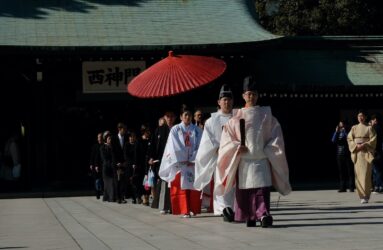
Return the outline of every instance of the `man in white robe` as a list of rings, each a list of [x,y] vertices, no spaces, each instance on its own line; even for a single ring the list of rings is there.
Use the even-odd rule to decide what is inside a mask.
[[[217,166],[218,150],[219,148],[223,125],[233,116],[233,97],[232,92],[228,86],[229,85],[222,85],[219,95],[218,104],[220,108],[218,112],[212,113],[210,118],[206,122],[199,149],[196,156],[195,165],[195,177],[194,186],[197,190],[201,190],[211,183],[213,175]],[[233,221],[234,217],[233,209],[234,197],[234,187],[227,194],[218,196],[213,191],[213,206],[215,215],[223,215],[225,221]]]
[[[287,161],[285,156],[284,143],[281,128],[277,120],[272,115],[270,107],[265,107],[255,106],[258,99],[258,94],[254,79],[248,76],[244,81],[243,99],[246,101],[245,107],[239,110],[235,116],[228,121],[223,130],[220,144],[215,191],[218,195],[222,195],[230,191],[233,185],[236,184],[235,217],[235,221],[246,222],[248,227],[255,227],[256,221],[260,222],[262,227],[268,227],[272,225],[273,221],[270,211],[270,190],[272,185],[282,195],[290,194],[291,189]],[[245,136],[244,141],[241,145],[240,119],[245,120]]]

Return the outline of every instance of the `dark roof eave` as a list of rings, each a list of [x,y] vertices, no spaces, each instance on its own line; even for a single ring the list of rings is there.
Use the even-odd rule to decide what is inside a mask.
[[[134,53],[172,50],[186,50],[190,51],[197,50],[204,50],[208,49],[217,52],[222,51],[223,48],[228,49],[234,50],[239,52],[246,48],[256,47],[274,43],[282,39],[281,38],[275,38],[277,39],[259,41],[249,42],[233,43],[211,44],[193,44],[171,45],[141,45],[119,46],[26,46],[0,45],[0,51],[3,55],[6,54],[19,54],[32,53],[30,54],[40,53],[59,54],[63,52],[68,53],[72,52],[76,54],[79,53],[98,52],[102,53],[104,52],[108,53],[119,52],[136,52]]]
[[[291,45],[299,45],[303,47],[319,45],[325,47],[331,46],[335,48],[342,47],[349,47],[364,48],[362,47],[369,48],[378,47],[378,48],[383,46],[383,36],[379,35],[373,36],[286,36],[281,39],[286,46]]]

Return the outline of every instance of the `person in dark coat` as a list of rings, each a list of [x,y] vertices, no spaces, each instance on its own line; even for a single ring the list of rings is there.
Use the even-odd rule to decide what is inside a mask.
[[[103,134],[103,139],[104,143],[100,148],[100,154],[102,165],[102,172],[104,187],[103,197],[103,201],[106,201],[111,202],[115,201],[115,195],[114,174],[115,170],[114,167],[115,163],[114,163],[112,150],[111,143],[111,135],[109,131],[105,131]]]
[[[143,191],[142,192],[143,169],[139,161],[140,149],[139,142],[137,141],[137,137],[135,133],[131,132],[128,136],[128,141],[124,147],[124,151],[125,167],[128,179],[127,187],[130,192],[132,196],[132,203],[134,204],[138,203],[139,204],[143,203],[141,198]]]
[[[127,141],[127,126],[123,123],[118,123],[117,127],[118,131],[117,135],[111,137],[111,144],[114,162],[115,162],[114,169],[115,167],[114,175],[114,179],[116,194],[116,199],[119,204],[128,202],[125,199],[126,195],[127,179],[127,173],[125,168],[124,147]]]
[[[332,142],[336,145],[336,159],[338,168],[339,178],[339,188],[338,192],[346,192],[348,187],[350,192],[354,192],[355,186],[355,177],[353,165],[351,161],[350,152],[348,148],[347,137],[348,132],[345,126],[345,121],[340,121],[337,126],[334,133],[332,138]]]
[[[372,193],[383,193],[383,150],[382,146],[383,142],[383,132],[381,124],[381,115],[379,114],[373,114],[371,117],[371,124],[375,131],[376,131],[377,137],[377,142],[374,156],[372,172],[374,189]]]
[[[159,178],[158,173],[161,161],[166,144],[170,129],[175,123],[176,117],[174,112],[169,111],[164,114],[165,123],[161,126],[157,127],[152,137],[150,158],[148,163],[154,171],[155,177],[155,184],[154,191],[155,189],[153,200],[151,207],[160,209],[162,214],[169,213],[171,208],[170,199],[170,190],[168,186],[168,183]]]
[[[97,136],[97,143],[92,146],[90,158],[90,168],[94,181],[96,194],[96,198],[99,199],[102,191],[102,168],[101,155],[101,151],[100,149],[103,144],[103,142],[102,133],[98,133]]]
[[[146,178],[148,178],[149,170],[151,170],[151,167],[148,162],[149,160],[149,155],[151,148],[151,131],[148,125],[142,125],[141,128],[141,137],[139,141],[140,149],[139,161],[139,165],[143,168],[144,172],[143,173]],[[149,206],[149,196],[151,193],[151,186],[148,186],[143,189],[142,188],[143,196],[143,205]]]

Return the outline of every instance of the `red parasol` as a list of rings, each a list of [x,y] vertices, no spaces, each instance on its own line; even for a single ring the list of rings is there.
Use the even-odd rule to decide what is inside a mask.
[[[151,98],[169,96],[175,95],[207,84],[221,75],[226,70],[226,63],[222,60],[211,57],[188,55],[174,55],[172,51],[169,51],[168,57],[156,63],[135,77],[128,85],[128,91],[131,95],[142,98]]]

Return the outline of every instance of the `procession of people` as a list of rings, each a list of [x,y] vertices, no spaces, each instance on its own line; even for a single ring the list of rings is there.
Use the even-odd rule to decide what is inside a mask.
[[[183,104],[179,115],[180,122],[176,124],[176,113],[168,109],[158,121],[158,127],[153,131],[146,125],[141,126],[141,134],[137,135],[123,123],[118,123],[116,135],[107,130],[97,135],[98,142],[92,149],[90,167],[94,174],[96,195],[99,200],[103,189],[102,201],[123,204],[130,198],[133,204],[142,204],[159,210],[160,215],[170,214],[186,218],[190,218],[204,212],[211,212],[229,222],[243,223],[248,227],[271,227],[274,222],[270,205],[270,192],[275,191],[282,195],[288,195],[292,190],[289,178],[289,169],[286,157],[282,128],[269,106],[258,106],[259,92],[257,83],[252,76],[244,77],[242,96],[243,108],[233,110],[234,96],[228,84],[223,84],[217,98],[218,111],[211,113],[207,120],[202,119],[202,112],[199,108],[194,114],[190,108]],[[381,173],[382,134],[376,116],[373,124],[368,124],[366,113],[360,110],[357,115],[359,123],[347,131],[345,121],[340,121],[331,140],[337,145],[337,161],[341,186],[337,192],[354,191],[355,187],[362,204],[368,203],[372,192],[383,192]]]
[[[105,131],[97,135],[98,142],[92,148],[90,167],[93,173],[95,183],[96,197],[100,200],[101,188],[100,180],[104,180],[102,201],[123,204],[129,199],[135,204],[149,205],[161,214],[170,214],[186,218],[190,218],[204,212],[212,212],[217,216],[222,216],[224,221],[244,223],[249,227],[255,226],[257,222],[263,227],[272,226],[273,221],[270,209],[270,192],[274,189],[286,196],[291,190],[287,163],[285,155],[282,131],[278,121],[272,115],[270,107],[257,107],[258,91],[256,83],[251,76],[244,79],[242,98],[246,103],[242,109],[233,109],[234,97],[229,85],[225,84],[221,87],[217,100],[218,110],[210,114],[210,118],[203,120],[203,111],[199,109],[194,112],[183,104],[180,113],[180,123],[176,124],[176,116],[174,111],[168,111],[159,119],[158,126],[153,133],[147,126],[142,126],[141,134],[137,135],[123,123],[117,123],[117,134]],[[245,120],[244,131],[239,129],[241,119]],[[202,203],[204,196],[208,202]]]

